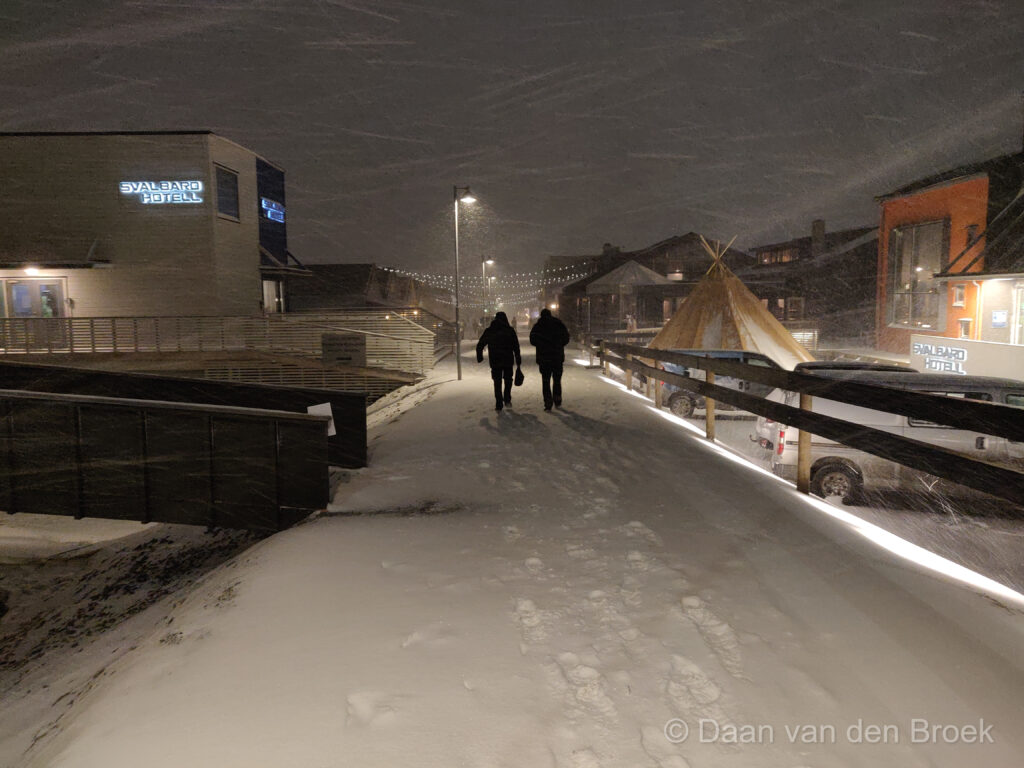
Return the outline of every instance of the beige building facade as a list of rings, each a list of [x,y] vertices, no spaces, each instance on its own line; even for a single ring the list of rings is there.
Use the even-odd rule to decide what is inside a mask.
[[[211,132],[171,132],[163,133],[0,133],[0,317],[250,316],[280,309],[280,280],[288,267],[283,170],[244,148]]]

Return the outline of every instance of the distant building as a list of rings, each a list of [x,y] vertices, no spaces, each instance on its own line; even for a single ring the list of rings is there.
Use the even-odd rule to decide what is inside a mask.
[[[432,287],[408,275],[372,264],[310,264],[307,268],[311,276],[289,279],[285,285],[288,297],[287,306],[289,312],[329,312],[333,310],[367,307],[420,308],[449,321],[455,319],[450,291]]]
[[[750,249],[754,264],[736,273],[778,320],[791,325],[813,321],[820,337],[832,340],[849,340],[859,336],[874,323],[878,231],[873,226],[827,232],[824,220],[812,221],[811,235],[780,242],[756,246]],[[864,345],[873,346],[873,339],[863,339]]]
[[[876,198],[882,207],[878,253],[876,325],[879,349],[905,354],[910,351],[912,334],[1021,345],[1024,341],[1024,152],[954,168],[913,182]]]
[[[288,251],[284,170],[259,155],[209,131],[180,132],[0,133],[0,317],[204,316],[249,316],[283,309],[282,278],[305,271]]]
[[[606,243],[600,256],[580,257],[589,268],[589,276],[562,287],[557,300],[563,320],[577,333],[584,333],[589,326],[592,332],[605,332],[627,328],[627,315],[640,328],[659,327],[672,316],[682,301],[712,265],[712,260],[704,248],[699,233],[690,232],[684,235],[671,237],[636,251],[625,251]],[[630,262],[666,279],[662,280],[644,279],[636,269],[630,272],[628,291],[609,294],[594,294],[587,287]],[[744,252],[730,249],[723,258],[733,270],[748,266],[752,258]],[[601,308],[595,313],[598,302]]]

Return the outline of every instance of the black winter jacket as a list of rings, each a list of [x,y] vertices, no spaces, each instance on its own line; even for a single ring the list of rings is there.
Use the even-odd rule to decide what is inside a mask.
[[[553,316],[553,315],[540,317],[530,332],[530,342],[536,349],[536,357],[538,365],[561,365],[564,361],[564,347],[570,342],[570,335],[566,327],[561,320]]]
[[[506,320],[503,324],[499,319],[495,318],[481,336],[476,347],[477,361],[482,363],[483,357],[483,348],[487,348],[490,368],[494,369],[521,365],[521,352],[517,335]]]

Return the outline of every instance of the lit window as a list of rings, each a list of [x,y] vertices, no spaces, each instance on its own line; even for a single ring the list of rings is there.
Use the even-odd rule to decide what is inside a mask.
[[[933,328],[939,325],[940,303],[939,283],[934,279],[934,274],[940,272],[945,264],[946,239],[946,222],[941,221],[895,228],[890,232],[889,249],[888,299],[888,320],[890,324],[916,328]]]

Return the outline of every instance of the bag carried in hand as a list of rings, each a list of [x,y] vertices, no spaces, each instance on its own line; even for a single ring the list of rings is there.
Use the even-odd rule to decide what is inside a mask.
[[[524,381],[524,375],[521,369],[522,368],[517,366],[514,379],[514,385],[518,387],[522,385]]]

